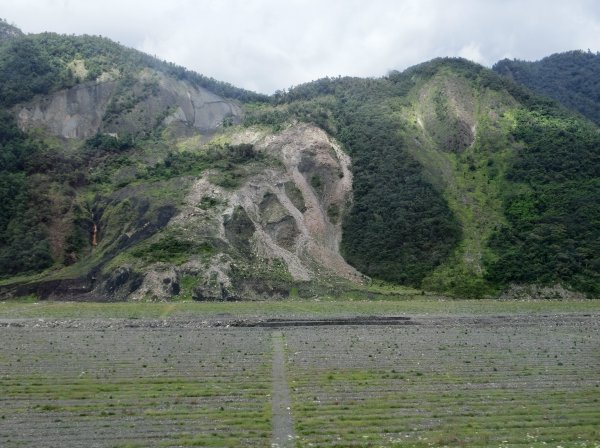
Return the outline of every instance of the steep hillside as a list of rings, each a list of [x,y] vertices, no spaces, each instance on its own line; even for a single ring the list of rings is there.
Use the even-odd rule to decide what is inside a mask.
[[[463,60],[439,59],[378,80],[327,79],[294,88],[280,100],[280,106],[256,114],[256,119],[271,123],[288,116],[318,123],[338,138],[352,157],[355,187],[353,206],[344,221],[342,247],[345,258],[362,272],[377,278],[460,295],[480,297],[525,284],[560,285],[598,295],[600,268],[597,252],[599,242],[600,192],[598,183],[600,144],[598,129],[549,101],[537,96],[484,68]]]
[[[535,62],[504,59],[495,64],[493,68],[499,74],[507,76],[541,94],[557,100],[567,107],[579,112],[600,126],[600,54],[580,51],[572,51],[552,55]]]
[[[265,128],[240,126],[245,101],[265,101],[265,97],[194,74],[97,37],[78,38],[46,34],[11,39],[0,47],[0,76],[2,83],[1,171],[0,272],[5,278],[4,295],[34,293],[46,297],[74,297],[98,299],[167,299],[175,296],[200,300],[226,300],[326,293],[335,285],[362,283],[363,277],[340,257],[341,219],[351,201],[352,185],[349,159],[334,140],[316,126],[291,124],[277,132]]]
[[[593,296],[600,293],[600,136],[598,128],[482,67],[463,60],[438,59],[380,79],[336,78],[310,82],[269,98],[204,77],[98,37],[70,37],[51,34],[13,35],[0,43],[0,294],[95,300],[171,300],[177,298],[226,300],[342,294],[380,281],[459,296],[480,297],[519,292],[530,287],[547,295],[568,295],[580,291]]]

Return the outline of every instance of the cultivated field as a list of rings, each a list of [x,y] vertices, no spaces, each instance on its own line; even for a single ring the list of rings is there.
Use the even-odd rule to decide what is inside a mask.
[[[417,319],[421,325],[386,327],[329,327],[316,332],[302,329],[286,331],[289,378],[293,393],[293,412],[300,446],[347,446],[352,444],[367,446],[553,446],[597,446],[600,441],[600,328],[597,317],[561,316],[557,317],[530,317]]]
[[[37,446],[59,447],[238,446],[507,446],[600,447],[600,303],[593,301],[569,302],[449,302],[424,300],[419,302],[305,302],[237,304],[124,304],[120,305],[0,302],[0,447]],[[402,316],[406,319],[383,322],[367,318],[371,315]],[[351,315],[365,318],[363,323],[343,320]]]

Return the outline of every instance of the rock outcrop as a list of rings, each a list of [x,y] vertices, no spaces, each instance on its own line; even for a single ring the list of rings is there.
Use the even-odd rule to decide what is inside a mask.
[[[226,120],[230,123],[239,123],[242,113],[240,107],[235,101],[225,99],[201,87],[196,86],[187,81],[176,80],[158,72],[143,70],[128,86],[125,93],[124,82],[117,74],[106,74],[96,81],[88,82],[44,96],[37,97],[25,104],[18,105],[15,109],[19,125],[22,129],[41,128],[53,135],[71,139],[86,139],[99,132],[119,135],[126,134],[135,134],[151,130],[158,124],[180,124],[205,132],[215,131]],[[120,112],[115,119],[110,112],[116,109]]]
[[[176,267],[160,262],[144,268],[144,279],[137,290],[124,292],[130,298],[164,300],[174,295],[173,284],[177,284],[183,277],[194,278],[197,284],[192,295],[195,300],[233,300],[287,295],[293,284],[317,284],[327,278],[359,283],[364,277],[344,261],[339,251],[341,236],[341,217],[351,203],[352,191],[352,175],[349,169],[350,159],[324,131],[312,125],[298,124],[272,135],[258,130],[244,130],[232,136],[234,144],[251,143],[256,150],[277,163],[266,163],[262,170],[249,178],[237,189],[226,189],[211,182],[211,172],[207,172],[195,181],[178,215],[172,218],[166,229],[170,234],[183,235],[197,242],[205,241],[220,249],[209,256],[192,256],[188,262]],[[265,278],[257,279],[254,270],[257,265],[267,270]],[[281,282],[272,281],[282,275],[289,280]],[[208,208],[200,204],[214,204]]]
[[[115,80],[107,82],[92,82],[76,86],[66,90],[59,91],[51,95],[38,97],[27,104],[17,107],[18,112],[17,117],[19,126],[24,129],[41,128],[54,135],[66,138],[89,138],[98,132],[102,124],[102,120],[108,104],[115,90],[116,84]]]

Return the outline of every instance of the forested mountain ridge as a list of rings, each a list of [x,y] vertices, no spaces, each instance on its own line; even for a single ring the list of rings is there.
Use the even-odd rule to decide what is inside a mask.
[[[497,73],[507,76],[541,94],[557,100],[567,107],[579,112],[600,126],[600,54],[588,51],[573,51],[554,54],[535,62],[505,59],[496,63],[493,68]]]
[[[565,284],[597,294],[599,265],[597,256],[592,254],[599,246],[597,227],[599,190],[598,183],[600,143],[598,129],[565,109],[482,67],[464,60],[438,59],[378,80],[343,79],[324,80],[291,89],[278,107],[319,122],[341,141],[353,160],[354,183],[354,205],[345,219],[342,246],[344,256],[363,272],[373,276],[466,296],[488,295],[513,283]],[[324,110],[332,111],[328,122]]]
[[[600,291],[600,134],[596,126],[484,67],[459,59],[437,59],[379,79],[327,78],[297,86],[268,97],[218,82],[95,36],[22,35],[0,41],[0,248],[0,294],[105,300],[194,298],[201,301],[365,293],[376,280],[438,293],[470,297],[492,297],[528,285],[597,296]]]

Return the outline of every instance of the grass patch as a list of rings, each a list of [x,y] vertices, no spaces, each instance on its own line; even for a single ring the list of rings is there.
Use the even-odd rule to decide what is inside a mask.
[[[208,242],[198,242],[185,239],[181,239],[171,235],[168,235],[156,242],[141,246],[135,249],[132,253],[133,256],[139,258],[148,263],[165,262],[180,264],[186,261],[193,255],[209,256],[215,252],[215,248]]]
[[[286,334],[288,369],[297,434],[302,446],[496,446],[525,444],[529,446],[592,446],[598,436],[597,424],[600,414],[597,405],[600,393],[593,379],[599,363],[594,354],[598,341],[595,319],[585,319],[575,322],[563,321],[551,332],[545,319],[533,319],[525,326],[490,325],[485,321],[475,324],[456,321],[440,326],[385,328],[381,327],[331,328],[324,330],[289,330]],[[562,364],[557,364],[552,354],[564,357]],[[577,340],[577,349],[571,348]]]
[[[583,313],[591,313],[600,312],[600,301],[592,300],[575,300],[571,301],[549,300],[514,301],[479,300],[443,300],[426,298],[414,300],[379,301],[375,302],[367,300],[348,301],[323,299],[317,300],[260,301],[256,302],[201,302],[185,301],[174,303],[138,303],[134,302],[112,303],[56,302],[21,302],[12,300],[0,302],[0,316],[6,318],[156,318],[179,317],[207,317],[225,314],[243,317],[260,316],[275,317],[279,316],[322,317],[365,315],[468,315],[566,313],[576,312]]]

